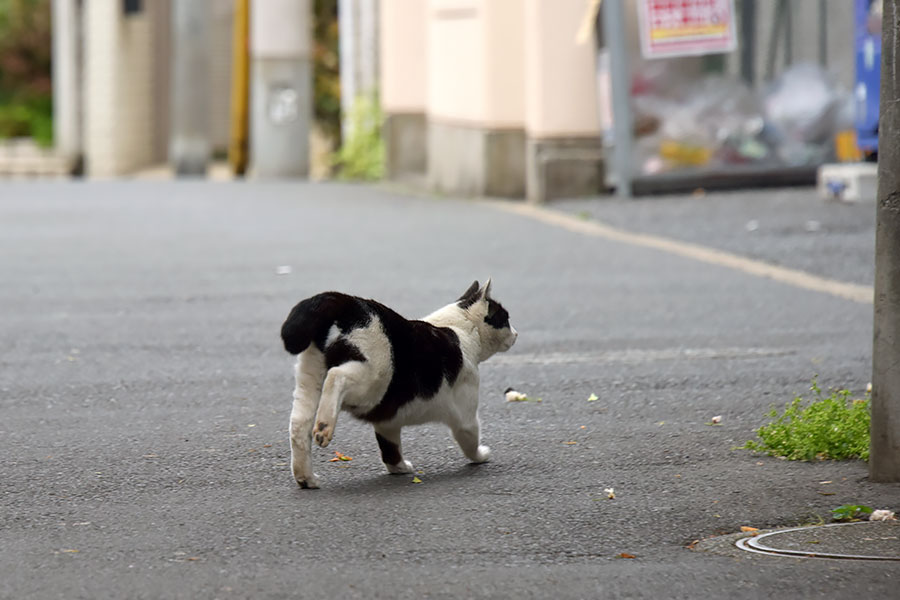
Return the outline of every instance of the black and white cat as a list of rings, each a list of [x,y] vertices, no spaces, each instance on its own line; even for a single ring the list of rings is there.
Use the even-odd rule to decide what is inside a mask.
[[[475,464],[490,460],[490,448],[480,444],[480,424],[478,416],[479,363],[513,346],[517,336],[506,310],[490,296],[490,280],[481,288],[476,280],[458,300],[419,320],[408,320],[378,302],[336,292],[325,292],[302,301],[293,308],[280,331],[286,351],[299,355],[295,368],[296,383],[290,425],[293,476],[303,488],[318,488],[317,476],[312,472],[311,451],[312,439],[323,448],[331,442],[340,410],[373,424],[384,464],[390,473],[412,473],[413,465],[401,455],[401,427],[439,421],[448,425],[466,457]]]

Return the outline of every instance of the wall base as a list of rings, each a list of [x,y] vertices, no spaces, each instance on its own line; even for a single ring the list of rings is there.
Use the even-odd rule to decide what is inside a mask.
[[[599,136],[595,137],[544,139],[528,138],[526,152],[527,182],[527,200],[532,203],[542,203],[552,198],[573,197],[599,194],[604,186],[604,151]]]
[[[525,132],[520,129],[490,129],[429,121],[428,126],[428,159],[427,180],[430,188],[441,193],[466,196],[486,196],[523,198],[525,190]]]
[[[427,171],[427,127],[425,113],[386,113],[382,133],[385,144],[385,173],[387,178],[391,180],[399,180],[423,176]]]

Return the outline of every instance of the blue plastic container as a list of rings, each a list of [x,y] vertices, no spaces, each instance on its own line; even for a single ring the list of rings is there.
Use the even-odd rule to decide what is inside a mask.
[[[870,28],[872,0],[855,0],[855,26],[856,82],[854,91],[856,107],[856,123],[857,143],[860,150],[866,154],[876,153],[878,148],[878,131],[881,49],[881,38],[880,31],[872,32]]]

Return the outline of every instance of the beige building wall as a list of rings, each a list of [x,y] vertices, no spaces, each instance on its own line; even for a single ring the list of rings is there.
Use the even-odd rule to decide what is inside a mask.
[[[584,17],[586,4],[584,0],[525,0],[525,72],[524,95],[527,99],[526,119],[528,134],[532,138],[591,137],[599,135],[599,126],[595,71],[595,43],[592,38],[580,44],[576,40],[576,35]]]
[[[486,88],[487,70],[485,13],[483,0],[427,0],[426,28],[427,52],[427,110],[429,119],[457,123],[476,124],[482,122],[486,111]]]
[[[486,66],[484,77],[484,111],[481,117],[483,123],[489,128],[524,128],[526,111],[525,76],[525,4],[520,0],[490,0],[483,3],[484,12],[483,29]]]
[[[380,47],[381,59],[380,63],[381,101],[383,110],[387,113],[425,113],[427,101],[426,53],[427,49],[426,20],[428,2],[421,0],[382,0],[380,12]]]

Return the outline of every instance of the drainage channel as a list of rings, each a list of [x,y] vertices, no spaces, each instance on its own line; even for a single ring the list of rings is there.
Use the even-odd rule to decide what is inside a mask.
[[[739,538],[734,545],[745,551],[772,556],[782,556],[805,558],[854,560],[900,561],[900,522],[870,522],[844,523],[794,528],[763,533],[753,536]]]

